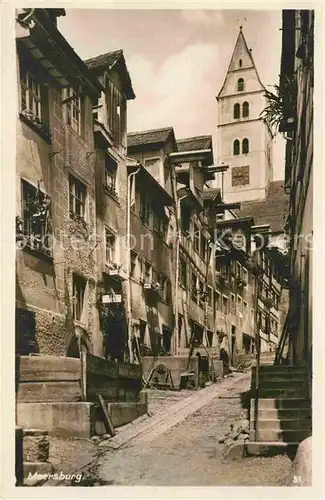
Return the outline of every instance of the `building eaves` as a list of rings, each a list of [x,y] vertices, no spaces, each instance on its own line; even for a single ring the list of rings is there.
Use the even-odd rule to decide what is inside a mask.
[[[92,58],[85,60],[87,67],[96,74],[98,74],[104,71],[110,72],[114,68],[119,71],[124,81],[124,92],[128,99],[135,99],[135,94],[133,88],[131,79],[130,74],[128,70],[122,49],[113,51],[101,54]]]
[[[128,150],[137,149],[141,149],[141,147],[152,145],[160,145],[165,143],[171,138],[176,144],[173,127],[164,127],[166,128],[148,130],[136,132],[128,133],[127,138]]]
[[[98,97],[102,89],[101,85],[97,78],[93,75],[65,38],[53,23],[47,13],[46,9],[34,9],[33,17],[36,23],[34,27],[30,29],[31,38],[39,39],[40,31],[44,33],[43,37],[51,47],[51,51],[56,51],[61,56],[62,60],[69,60],[69,66],[70,74],[76,73],[76,79],[82,82],[84,87],[86,87],[90,95]]]
[[[210,135],[204,135],[202,136],[197,136],[180,139],[177,140],[177,147],[179,152],[192,151],[211,149],[212,147],[212,136]]]

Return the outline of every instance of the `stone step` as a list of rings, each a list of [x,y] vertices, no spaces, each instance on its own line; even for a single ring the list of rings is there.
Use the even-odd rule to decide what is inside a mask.
[[[276,398],[286,398],[288,399],[293,398],[293,399],[302,398],[300,399],[306,398],[307,394],[307,390],[303,389],[291,388],[285,388],[281,389],[277,388],[260,388],[259,392],[259,396],[261,399]],[[254,396],[254,391],[252,391],[252,396]]]
[[[292,442],[290,443],[278,441],[266,442],[260,441],[258,442],[255,441],[246,443],[246,450],[248,455],[265,456],[278,455],[276,454],[286,453],[290,450],[296,452],[297,447],[298,449],[299,442]]]
[[[307,389],[308,385],[307,386],[307,381],[302,381],[298,382],[293,380],[275,381],[271,380],[272,379],[268,379],[266,380],[261,380],[259,384],[259,388],[260,390],[267,389],[265,390],[272,389],[276,389],[280,390],[285,389]],[[255,389],[254,385],[252,385],[252,389],[254,390]]]
[[[258,419],[262,420],[277,419],[296,419],[294,418],[302,419],[306,419],[311,418],[312,414],[311,408],[295,408],[291,409],[258,409]],[[252,410],[251,415],[251,419],[255,418],[254,417],[254,413]]]
[[[310,418],[302,419],[279,419],[265,420],[258,418],[258,424],[257,426],[259,430],[275,430],[279,431],[294,430],[307,430],[312,428],[312,421]],[[255,421],[250,421],[250,428],[251,430],[255,429],[256,425],[255,426]]]
[[[311,429],[295,430],[280,430],[282,431],[276,430],[266,429],[264,430],[257,430],[257,433],[253,430],[250,431],[250,441],[281,441],[290,443],[299,441],[298,442],[302,441],[311,435]]]
[[[303,374],[290,374],[286,373],[282,374],[274,373],[276,374],[270,373],[264,373],[262,372],[259,377],[260,382],[263,383],[268,381],[273,382],[284,382],[286,381],[295,382],[298,384],[303,383],[301,382],[306,382],[307,377]],[[254,385],[256,379],[255,374],[251,377],[252,385]]]
[[[310,401],[306,398],[279,398],[259,398],[258,403],[258,410],[267,409],[286,409],[284,410],[291,409],[310,409]],[[255,405],[255,401],[252,397],[251,402],[251,411],[254,410]]]
[[[293,366],[271,365],[265,365],[261,364],[258,371],[262,372],[285,373],[296,373],[307,374],[307,368],[304,366]],[[256,366],[252,366],[252,372],[256,372]]]

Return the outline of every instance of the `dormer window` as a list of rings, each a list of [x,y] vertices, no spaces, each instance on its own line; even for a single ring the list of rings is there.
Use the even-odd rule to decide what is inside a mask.
[[[240,117],[240,106],[237,102],[234,106],[233,115],[234,119],[239,119]]]
[[[233,143],[233,155],[237,156],[238,155],[240,154],[240,143],[238,139],[236,139]]]
[[[243,111],[242,116],[245,118],[249,117],[249,104],[248,102],[244,102],[243,105]]]
[[[242,59],[239,59],[239,66],[241,69],[242,65]]]
[[[239,78],[237,82],[237,90],[240,91],[244,91],[244,80],[243,78]]]

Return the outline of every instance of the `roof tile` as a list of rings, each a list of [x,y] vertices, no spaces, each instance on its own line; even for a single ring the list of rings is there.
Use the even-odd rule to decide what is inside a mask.
[[[164,127],[166,128],[148,130],[144,131],[129,133],[127,137],[128,148],[136,147],[134,146],[153,144],[165,143],[171,133],[174,134],[172,127]]]
[[[284,180],[274,181],[270,183],[266,198],[265,200],[258,200],[243,202],[241,202],[241,208],[238,210],[234,210],[239,218],[251,216],[254,217],[255,225],[261,225],[270,224],[271,231],[278,232],[283,231],[284,227],[286,204],[288,203],[289,197],[284,190]]]
[[[181,139],[177,140],[178,151],[180,152],[187,151],[193,151],[207,149],[211,149],[212,147],[212,136],[210,135],[207,135],[203,136],[198,136],[186,138]]]

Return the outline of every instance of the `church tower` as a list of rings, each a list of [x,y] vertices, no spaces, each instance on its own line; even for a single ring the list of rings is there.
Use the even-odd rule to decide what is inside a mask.
[[[272,134],[268,126],[260,116],[261,111],[266,107],[267,103],[265,96],[266,89],[262,84],[255,66],[251,52],[248,48],[241,27],[223,85],[217,97],[218,105],[218,164],[229,165],[228,170],[224,173],[223,186],[223,198],[228,203],[261,199],[265,198],[269,184],[272,180]],[[218,184],[221,188],[221,179],[218,179]]]

